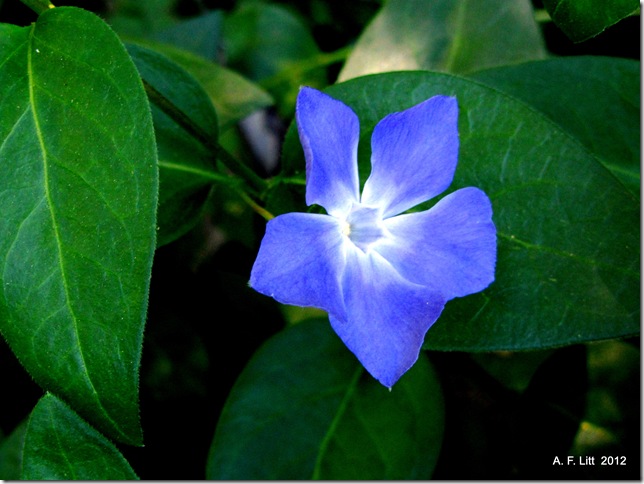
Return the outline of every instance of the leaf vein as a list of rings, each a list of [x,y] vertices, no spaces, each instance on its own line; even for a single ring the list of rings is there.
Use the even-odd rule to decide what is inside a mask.
[[[634,278],[639,279],[639,274],[635,271],[626,268],[620,267],[587,257],[580,256],[574,253],[554,248],[531,243],[520,239],[513,235],[508,235],[504,233],[497,231],[497,235],[501,238],[509,242],[527,249],[549,253],[560,257],[572,259],[591,266],[598,266],[613,270]]]
[[[78,318],[71,303],[68,275],[66,270],[65,261],[59,229],[57,216],[52,197],[49,176],[49,165],[48,152],[40,122],[37,106],[35,100],[35,76],[32,55],[32,48],[27,48],[27,64],[29,100],[33,116],[36,135],[42,156],[43,168],[43,182],[45,197],[49,211],[56,244],[58,265],[60,266],[62,286],[65,294],[65,303],[69,311],[74,328],[74,333],[84,375],[98,405],[103,411],[106,419],[110,420],[117,430],[119,428],[103,406],[88,370],[86,359],[80,338]],[[35,32],[35,25],[30,29],[29,46],[33,47]]]
[[[362,368],[359,364],[345,391],[345,393],[339,405],[336,413],[321,443],[312,475],[312,479],[316,480],[320,479],[322,460],[332,438],[334,433],[347,409],[349,402],[355,391],[360,377],[362,373]]]

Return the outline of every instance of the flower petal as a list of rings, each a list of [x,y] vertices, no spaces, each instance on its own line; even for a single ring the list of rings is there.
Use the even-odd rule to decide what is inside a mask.
[[[445,301],[439,292],[406,281],[374,250],[366,254],[354,246],[347,246],[347,263],[343,285],[345,304],[347,315],[345,319],[335,314],[330,314],[330,321],[335,331],[368,371],[379,381],[389,389],[414,364],[417,359],[427,331],[440,315]]]
[[[488,197],[479,189],[470,187],[458,190],[445,197],[428,211],[406,214],[385,220],[384,224],[390,233],[390,237],[377,246],[376,250],[395,267],[402,276],[412,282],[430,287],[442,292],[447,300],[481,291],[493,282],[496,258],[496,230],[492,220],[492,208]]]
[[[343,317],[345,313],[340,286],[341,275],[344,271],[346,238],[342,234],[338,221],[331,216],[318,214],[289,213],[277,217],[268,222],[265,235],[263,239],[251,273],[250,286],[261,293],[274,298],[281,303],[292,305],[317,307]]]
[[[306,161],[306,201],[308,205],[318,204],[325,208],[329,214],[335,215],[346,212],[353,203],[359,200],[359,189],[357,159],[357,149],[359,137],[359,122],[355,113],[346,105],[315,89],[303,87],[298,94],[296,106],[296,117],[298,130]]]
[[[374,129],[372,137],[372,171],[363,189],[362,204],[382,207],[385,218],[402,212],[443,192],[451,184],[457,162],[459,144],[457,127],[458,107],[455,98],[444,96],[435,96],[402,112],[390,114],[381,120]]]

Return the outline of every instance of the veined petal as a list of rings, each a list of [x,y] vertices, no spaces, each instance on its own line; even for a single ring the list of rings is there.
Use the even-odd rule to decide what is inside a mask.
[[[343,281],[343,290],[346,308],[346,319],[330,312],[330,321],[335,331],[368,371],[389,389],[417,360],[426,332],[439,316],[444,306],[444,299],[440,293],[405,280],[384,259],[374,252],[366,254],[354,246],[347,246],[347,265]]]
[[[493,282],[496,258],[496,230],[492,220],[492,208],[488,197],[479,189],[470,187],[458,190],[445,197],[428,211],[406,214],[387,219],[383,222],[391,236],[377,246],[376,250],[395,267],[402,276],[412,282],[430,287],[442,292],[447,300],[481,291]]]
[[[341,277],[344,271],[346,238],[342,235],[338,220],[330,216],[319,214],[289,213],[277,217],[268,222],[265,235],[261,243],[260,249],[251,272],[250,286],[261,293],[274,298],[281,303],[292,305],[317,307],[341,316],[346,315],[340,287]]]
[[[348,106],[315,89],[303,87],[298,94],[296,106],[296,117],[298,130],[306,161],[306,201],[308,205],[318,204],[325,208],[329,214],[337,215],[346,212],[353,203],[359,201],[359,188],[357,158],[357,149],[359,137],[359,122],[357,116]]]
[[[457,126],[458,108],[455,98],[444,96],[435,96],[404,111],[388,115],[379,122],[374,129],[372,137],[372,171],[363,189],[362,202],[367,205],[383,207],[384,218],[398,214],[443,192],[451,183],[457,163],[459,143]]]

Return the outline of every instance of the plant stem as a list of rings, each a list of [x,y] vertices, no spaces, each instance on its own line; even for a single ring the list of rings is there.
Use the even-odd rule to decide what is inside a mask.
[[[266,220],[268,221],[276,217],[273,214],[258,204],[250,197],[245,193],[239,190],[238,193],[243,200],[257,213],[262,216]]]
[[[52,3],[47,0],[21,0],[23,4],[30,8],[39,15],[46,11],[56,7]]]
[[[254,172],[254,171],[226,151],[221,145],[218,145],[217,157],[226,167],[234,173],[239,172],[260,194],[268,188],[268,183]]]
[[[198,141],[206,147],[220,161],[233,173],[240,176],[248,182],[250,186],[260,194],[267,188],[267,182],[248,167],[225,151],[215,140],[191,119],[179,108],[143,78],[143,85],[150,100],[166,114]]]
[[[298,77],[309,71],[345,60],[351,52],[352,47],[344,47],[332,52],[321,52],[306,59],[290,62],[282,69],[275,74],[261,81],[260,84],[264,89],[270,90],[277,87],[282,83]]]

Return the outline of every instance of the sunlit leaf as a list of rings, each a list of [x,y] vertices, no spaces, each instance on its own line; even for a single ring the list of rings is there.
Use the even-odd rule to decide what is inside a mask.
[[[427,359],[422,355],[416,365],[389,391],[368,375],[331,329],[327,318],[300,323],[269,340],[253,357],[233,388],[219,421],[208,459],[207,479],[281,479],[342,479],[428,479],[431,475],[440,450],[443,430],[443,404],[439,383]]]
[[[533,16],[532,3],[528,0],[492,0],[478,1],[456,0],[389,0],[367,28],[363,32],[339,76],[341,81],[368,74],[401,70],[428,70],[458,73],[466,73],[484,68],[544,58],[545,54],[544,42]]]
[[[458,167],[450,190],[466,186],[480,187],[491,197],[498,236],[498,255],[495,282],[484,292],[448,302],[446,309],[427,335],[425,345],[431,349],[473,351],[536,349],[635,334],[639,332],[639,204],[636,198],[579,142],[536,111],[497,91],[465,79],[437,73],[416,72],[384,74],[364,77],[330,87],[327,92],[349,104],[359,116],[361,124],[359,158],[363,180],[369,173],[369,141],[374,125],[387,114],[405,109],[436,94],[456,95],[459,105],[460,154]],[[293,125],[286,138],[283,160],[287,175],[302,173],[305,165]]]
[[[86,422],[64,403],[53,395],[47,393],[37,404],[31,414],[24,439],[22,471],[21,479],[26,480],[136,480],[137,476],[128,463],[115,446],[104,436]]]
[[[85,10],[59,7],[45,12],[32,27],[9,29],[0,48],[0,82],[5,94],[0,100],[0,164],[3,169],[0,185],[0,330],[21,362],[40,385],[65,399],[75,410],[110,437],[129,443],[141,443],[138,409],[138,372],[155,236],[158,178],[156,152],[149,106],[140,78],[123,45],[102,20]]]

